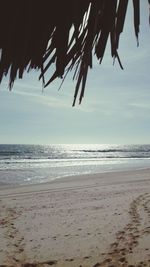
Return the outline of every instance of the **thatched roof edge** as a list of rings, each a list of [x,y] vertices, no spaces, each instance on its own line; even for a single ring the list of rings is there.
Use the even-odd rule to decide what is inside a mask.
[[[16,78],[22,78],[24,72],[33,69],[40,69],[41,73],[39,79],[42,79],[45,87],[59,77],[64,78],[71,69],[75,69],[74,77],[76,84],[73,104],[74,106],[78,95],[80,104],[84,95],[85,86],[89,68],[92,68],[93,51],[101,64],[104,56],[107,43],[110,37],[111,57],[118,59],[121,68],[123,68],[118,54],[119,40],[124,27],[126,13],[128,6],[128,0],[80,0],[72,1],[68,0],[52,2],[48,0],[42,1],[28,0],[24,1],[14,0],[9,2],[9,9],[7,1],[3,1],[1,5],[0,28],[0,47],[1,51],[0,68],[0,82],[4,76],[9,75],[9,88],[11,89]],[[140,0],[132,0],[134,13],[134,24],[135,34],[138,44],[138,39],[140,20]],[[55,71],[48,81],[45,83],[45,75],[53,63],[55,66]],[[73,33],[70,39],[70,29]],[[150,5],[150,0],[148,1]]]

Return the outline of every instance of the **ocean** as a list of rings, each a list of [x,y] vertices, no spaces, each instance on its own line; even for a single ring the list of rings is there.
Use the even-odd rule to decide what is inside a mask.
[[[114,145],[106,144],[102,145],[96,144],[87,144],[51,145],[8,145],[0,144],[0,186],[24,185],[31,184],[43,183],[52,181],[56,179],[60,179],[63,177],[84,174],[90,174],[114,171],[131,170],[145,168],[150,168],[150,145]]]

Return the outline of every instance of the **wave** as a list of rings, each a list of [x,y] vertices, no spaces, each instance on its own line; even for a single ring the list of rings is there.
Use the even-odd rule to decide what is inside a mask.
[[[0,163],[5,161],[7,165],[8,164],[12,162],[17,164],[17,163],[22,161],[29,162],[33,161],[33,162],[53,160],[65,160],[99,159],[123,159],[150,158],[150,145],[92,145],[65,145],[59,146],[61,145],[42,146],[36,145],[38,146],[32,145],[0,145]]]
[[[77,152],[83,152],[81,151],[85,152],[94,153],[100,152],[98,153],[106,153],[113,152],[111,153],[117,152],[130,153],[134,152],[139,153],[150,152],[150,149],[107,149],[101,150],[97,149],[99,150],[77,150],[79,151],[75,150]]]

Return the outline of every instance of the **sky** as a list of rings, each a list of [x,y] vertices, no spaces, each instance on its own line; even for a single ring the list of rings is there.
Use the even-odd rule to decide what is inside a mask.
[[[119,49],[119,53],[124,70],[121,70],[117,61],[114,66],[110,53],[110,48],[109,44],[101,66],[96,59],[94,60],[93,69],[89,71],[84,98],[80,106],[77,101],[75,108],[72,106],[75,84],[72,80],[73,73],[70,74],[59,91],[58,90],[61,80],[56,81],[42,91],[42,85],[38,80],[39,72],[35,71],[25,74],[23,80],[16,80],[12,92],[8,91],[8,78],[4,79],[0,86],[0,143],[7,144],[69,144],[73,143],[86,144],[150,144],[150,77],[149,73],[150,69],[150,29],[148,19],[149,13],[147,1],[141,1],[141,19],[139,41],[139,48],[137,45],[133,25],[133,9],[130,0],[124,31],[121,35]]]

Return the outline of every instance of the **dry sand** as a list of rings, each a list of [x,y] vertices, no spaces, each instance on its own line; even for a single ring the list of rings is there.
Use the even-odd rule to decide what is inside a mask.
[[[42,266],[67,267],[97,267],[101,266],[108,267],[137,267],[150,266],[150,169],[144,170],[119,172],[73,177],[58,180],[52,183],[17,188],[5,189],[0,190],[0,266],[11,266],[38,267]]]

